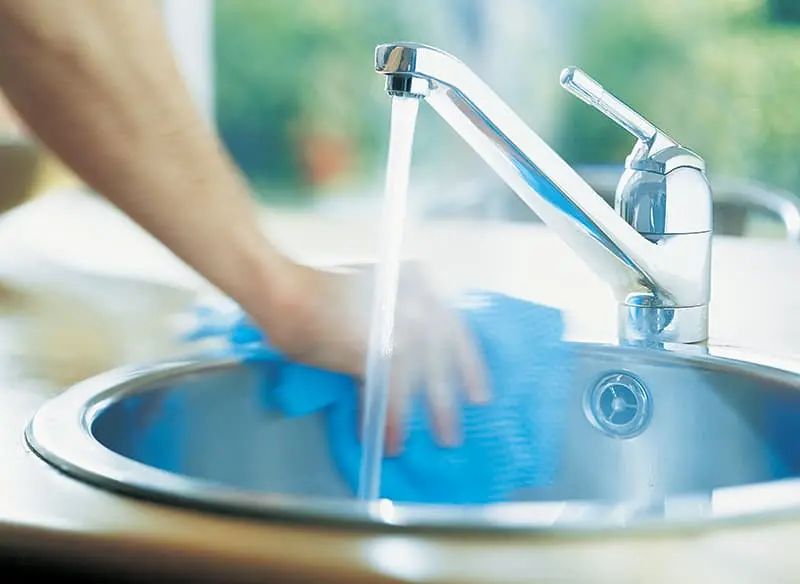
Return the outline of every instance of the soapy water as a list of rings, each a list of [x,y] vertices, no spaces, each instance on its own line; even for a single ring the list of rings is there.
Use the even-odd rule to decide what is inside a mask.
[[[395,317],[401,266],[402,245],[407,211],[408,194],[414,135],[420,100],[415,98],[392,97],[390,138],[385,186],[380,258],[376,267],[364,384],[364,402],[362,426],[362,456],[357,496],[361,500],[374,500],[379,497],[386,424],[390,387],[390,378],[394,340]]]

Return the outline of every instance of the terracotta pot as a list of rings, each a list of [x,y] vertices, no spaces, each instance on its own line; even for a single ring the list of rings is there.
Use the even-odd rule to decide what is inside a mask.
[[[301,160],[304,174],[307,181],[314,187],[324,186],[334,181],[349,169],[352,158],[352,151],[350,143],[346,138],[321,134],[312,134],[300,139]]]

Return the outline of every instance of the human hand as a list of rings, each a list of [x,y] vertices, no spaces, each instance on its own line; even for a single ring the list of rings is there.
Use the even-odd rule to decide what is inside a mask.
[[[408,262],[402,267],[399,279],[393,330],[386,432],[386,451],[395,455],[402,447],[405,417],[410,401],[418,391],[424,392],[431,411],[435,432],[441,444],[453,446],[460,442],[457,398],[463,394],[471,403],[484,403],[489,400],[490,392],[482,361],[470,333],[455,310],[444,302],[434,291],[420,266]],[[266,328],[270,342],[292,359],[319,367],[356,375],[363,379],[369,342],[375,275],[373,267],[349,268],[328,271],[297,266],[300,271],[291,310],[273,319]],[[365,398],[362,385],[362,403]]]

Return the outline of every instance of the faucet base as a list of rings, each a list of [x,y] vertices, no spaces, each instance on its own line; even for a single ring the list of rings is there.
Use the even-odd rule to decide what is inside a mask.
[[[618,327],[620,339],[627,342],[648,343],[700,343],[708,340],[709,304],[690,307],[660,307],[625,304],[619,304],[618,309]]]

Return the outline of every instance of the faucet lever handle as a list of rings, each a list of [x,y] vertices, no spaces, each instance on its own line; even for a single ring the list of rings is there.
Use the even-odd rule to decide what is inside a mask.
[[[575,67],[568,67],[561,72],[560,82],[562,87],[586,103],[594,107],[634,136],[639,140],[650,145],[661,132],[650,122],[619,99],[607,91],[596,81],[579,68]]]

